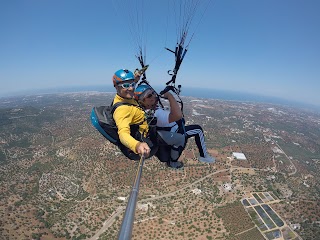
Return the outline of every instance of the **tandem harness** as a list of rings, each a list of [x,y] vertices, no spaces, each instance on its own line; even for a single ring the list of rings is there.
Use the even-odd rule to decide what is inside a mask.
[[[135,153],[122,144],[119,137],[118,133],[118,129],[115,122],[113,118],[113,114],[117,107],[124,105],[135,106],[134,104],[123,102],[119,102],[109,106],[101,106],[93,108],[91,114],[91,121],[93,126],[108,140],[119,148],[123,154],[131,160],[140,160],[140,155]],[[150,130],[148,131],[151,133],[147,138],[142,135],[139,131],[139,127],[142,123],[138,124],[134,124],[130,125],[130,130],[131,136],[135,138],[136,140],[146,142],[149,146],[151,150],[149,157],[153,156],[158,149],[155,139],[154,133],[152,125],[148,122]]]

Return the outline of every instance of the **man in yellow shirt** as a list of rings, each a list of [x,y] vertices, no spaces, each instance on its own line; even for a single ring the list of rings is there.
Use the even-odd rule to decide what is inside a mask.
[[[139,74],[135,75],[130,71],[126,69],[121,69],[114,73],[112,80],[117,93],[113,100],[113,104],[120,102],[126,103],[130,105],[122,105],[116,108],[113,114],[114,120],[118,129],[119,138],[122,144],[127,148],[132,151],[136,154],[144,155],[146,157],[150,157],[156,152],[157,148],[155,140],[156,136],[150,136],[149,127],[145,116],[145,112],[140,108],[138,104],[134,98],[134,91],[136,83],[139,80],[140,76]]]

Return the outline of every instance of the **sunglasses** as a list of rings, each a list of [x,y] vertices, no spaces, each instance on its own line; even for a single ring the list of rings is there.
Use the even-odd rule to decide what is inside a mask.
[[[150,98],[156,94],[154,90],[152,93],[148,94],[145,98]]]
[[[133,82],[131,83],[126,83],[118,84],[118,86],[120,86],[125,89],[127,89],[131,87],[134,88],[136,84],[137,83]]]

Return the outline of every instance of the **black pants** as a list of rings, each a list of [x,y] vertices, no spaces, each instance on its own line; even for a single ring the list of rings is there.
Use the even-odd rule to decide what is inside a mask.
[[[195,140],[200,156],[204,157],[207,152],[207,148],[206,147],[204,134],[201,126],[197,125],[189,125],[187,126],[180,127],[178,132],[182,134],[185,134],[186,140],[184,146],[180,147],[177,149],[173,146],[168,145],[164,139],[159,138],[159,148],[155,155],[159,158],[159,160],[163,162],[172,161],[177,161],[182,153],[186,145],[188,139],[195,136]],[[177,158],[172,160],[171,156],[172,150],[180,152]]]
[[[186,139],[184,134],[162,130],[158,131],[158,144],[159,148],[157,153],[156,154],[156,155],[161,162],[177,161],[179,158],[185,146]]]
[[[201,126],[197,125],[187,125],[189,126],[184,126],[184,129],[187,140],[188,139],[192,137],[195,137],[195,141],[200,155],[202,157],[204,157],[207,152],[207,148],[206,147],[204,134]]]

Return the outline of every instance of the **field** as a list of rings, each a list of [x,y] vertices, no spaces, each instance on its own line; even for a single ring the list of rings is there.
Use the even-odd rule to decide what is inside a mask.
[[[240,202],[236,202],[231,204],[227,204],[227,205],[217,209],[215,212],[217,216],[221,217],[227,231],[229,231],[231,235],[235,235],[252,228],[254,227],[254,225]]]

